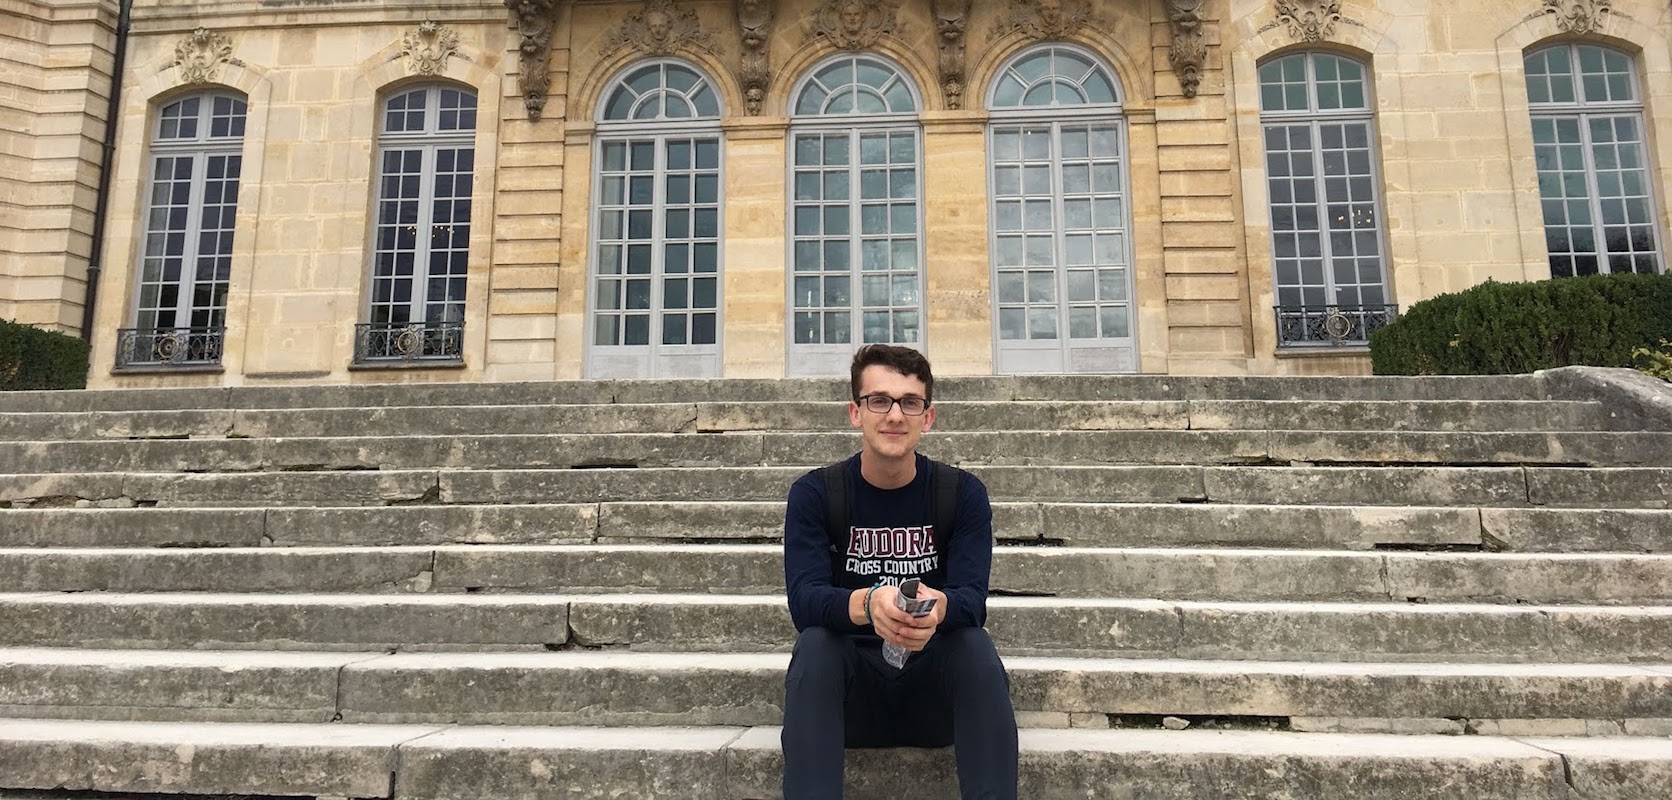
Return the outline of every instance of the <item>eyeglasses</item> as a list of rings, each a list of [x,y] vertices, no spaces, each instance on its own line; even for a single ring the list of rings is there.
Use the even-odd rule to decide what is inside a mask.
[[[886,415],[891,412],[894,405],[898,404],[902,413],[907,416],[918,416],[924,414],[929,404],[927,400],[917,397],[894,398],[883,394],[861,396],[857,401],[865,408],[873,413]]]

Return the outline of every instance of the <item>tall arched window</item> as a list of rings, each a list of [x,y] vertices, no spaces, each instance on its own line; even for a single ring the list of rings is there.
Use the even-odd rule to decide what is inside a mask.
[[[1627,272],[1653,273],[1660,269],[1656,208],[1646,167],[1643,108],[1632,59],[1618,51],[1591,44],[1564,44],[1531,52],[1525,61],[1537,169],[1551,272],[1554,277]]]
[[[379,128],[378,149],[379,181],[375,212],[374,245],[368,322],[357,327],[356,362],[395,360],[461,361],[469,253],[477,97],[469,88],[444,84],[401,89],[384,100]]]
[[[691,67],[677,62],[662,61],[631,67],[605,93],[599,112],[594,175],[592,274],[587,374],[594,377],[703,377],[720,375],[721,163],[720,102],[712,82]]]
[[[1000,71],[991,91],[990,155],[992,252],[997,373],[1122,372],[1137,370],[1132,294],[1130,219],[1126,173],[1126,133],[1119,89],[1110,71],[1092,55],[1076,47],[1049,45],[1023,52]]]
[[[817,65],[792,94],[791,243],[789,374],[843,374],[858,343],[890,343],[922,348],[923,342],[920,146],[916,93],[904,75],[894,66],[874,56],[845,54]]]
[[[1262,64],[1259,73],[1277,300],[1276,317],[1279,347],[1364,346],[1370,333],[1390,322],[1396,309],[1388,303],[1381,192],[1376,155],[1371,93],[1365,66],[1341,55],[1312,52],[1283,56]]]
[[[188,95],[163,106],[152,127],[150,184],[147,199],[146,236],[139,264],[134,328],[118,331],[117,367],[217,365],[222,353],[246,110],[246,100],[221,90]]]

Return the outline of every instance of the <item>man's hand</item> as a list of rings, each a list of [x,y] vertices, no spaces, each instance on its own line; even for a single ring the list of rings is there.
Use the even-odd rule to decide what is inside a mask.
[[[886,641],[903,647],[911,652],[922,651],[941,622],[945,619],[947,598],[945,594],[925,585],[919,585],[918,597],[932,597],[936,599],[934,607],[924,616],[915,618],[895,606],[898,587],[884,585],[871,592],[870,607],[873,624],[879,636]]]

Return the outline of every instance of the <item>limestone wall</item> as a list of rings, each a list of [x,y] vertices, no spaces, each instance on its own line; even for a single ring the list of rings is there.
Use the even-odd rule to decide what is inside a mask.
[[[80,332],[86,278],[114,45],[115,3],[108,0],[0,0],[0,319],[11,319],[73,334]]]

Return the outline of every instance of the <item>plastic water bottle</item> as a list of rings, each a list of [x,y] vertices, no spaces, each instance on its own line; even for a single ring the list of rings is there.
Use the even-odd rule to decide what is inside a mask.
[[[933,609],[934,598],[917,598],[920,579],[912,578],[902,583],[895,597],[896,607],[915,617],[925,616]],[[909,654],[905,647],[885,641],[882,646],[882,652],[886,662],[897,669],[902,668]]]

